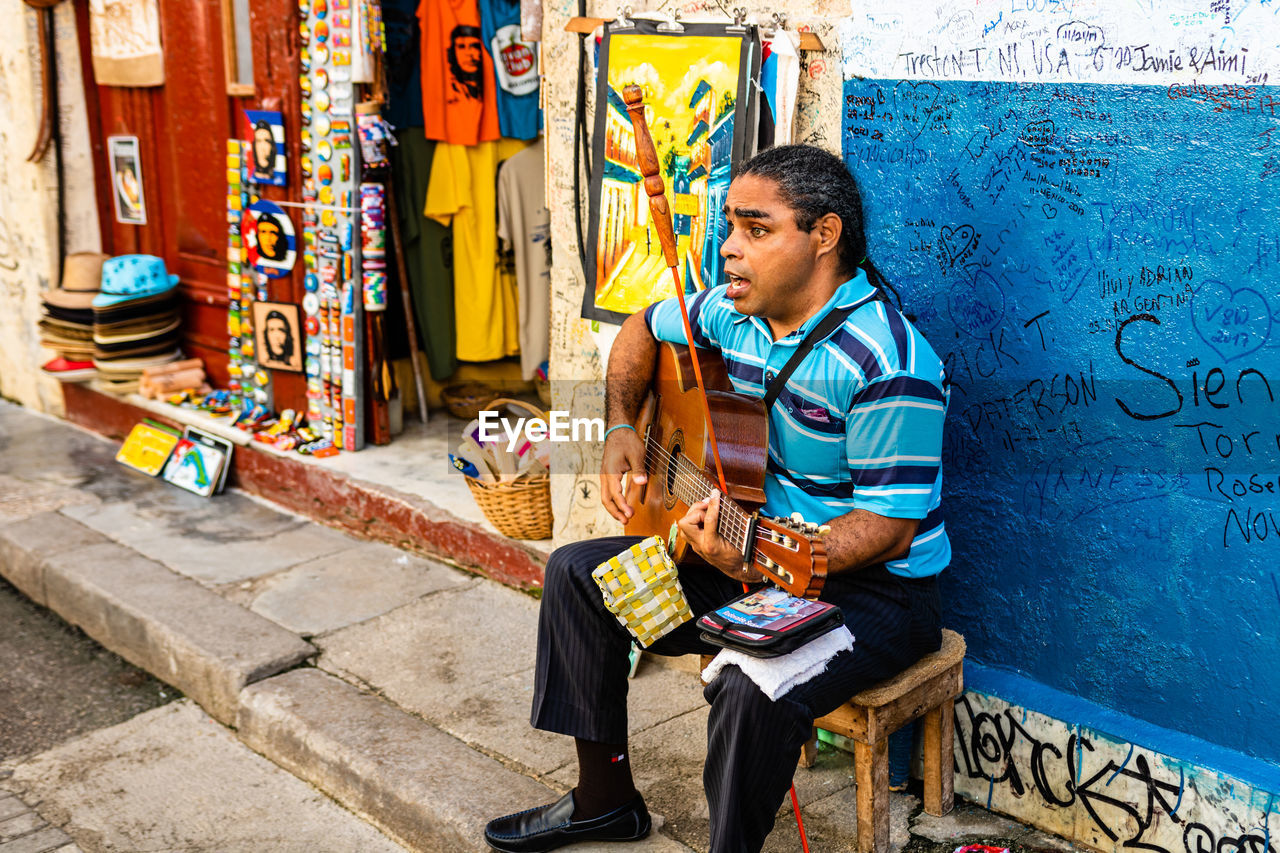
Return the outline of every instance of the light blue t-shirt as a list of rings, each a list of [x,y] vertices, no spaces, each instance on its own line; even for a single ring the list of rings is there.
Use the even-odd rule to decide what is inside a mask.
[[[536,46],[521,40],[520,0],[478,0],[482,37],[493,63],[500,132],[503,137],[527,140],[537,138],[542,123],[539,105],[539,77]]]
[[[833,308],[853,308],[843,323],[816,345],[791,376],[770,411],[768,469],[766,474],[764,515],[787,515],[799,511],[808,522],[821,523],[859,508],[884,516],[921,519],[907,558],[886,563],[890,571],[909,578],[935,575],[949,564],[951,550],[940,507],[942,432],[948,397],[943,364],[927,341],[899,311],[875,299],[875,291],[862,271],[840,286],[830,301],[797,330],[775,342],[766,320],[737,312],[723,285],[700,292],[687,301],[696,345],[721,351],[735,391],[763,399],[768,382],[781,370],[809,331]],[[678,302],[673,297],[650,306],[645,315],[651,331],[658,340],[685,343]]]

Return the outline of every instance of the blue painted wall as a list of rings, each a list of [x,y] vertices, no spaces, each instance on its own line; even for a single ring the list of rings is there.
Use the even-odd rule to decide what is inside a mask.
[[[1280,89],[1272,87],[1123,86],[852,80],[845,82],[844,155],[864,189],[871,257],[895,284],[948,368],[953,385],[944,458],[945,508],[956,557],[945,584],[949,624],[966,634],[972,658],[1141,719],[1280,765],[1280,293]]]

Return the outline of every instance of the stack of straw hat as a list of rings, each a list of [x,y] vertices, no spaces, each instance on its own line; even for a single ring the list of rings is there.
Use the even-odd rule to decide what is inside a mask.
[[[94,356],[94,314],[92,303],[99,290],[103,263],[108,256],[97,253],[75,253],[67,256],[64,261],[63,276],[59,286],[45,293],[43,300],[43,315],[39,323],[42,344],[56,352],[57,356],[43,366],[44,372],[62,381],[71,382],[92,379],[96,374],[92,360]]]
[[[179,345],[181,321],[179,297],[177,289],[178,276],[167,273],[163,259],[148,255],[126,255],[108,259],[103,265],[101,291],[93,300],[93,364],[97,371],[99,389],[112,393],[123,394],[137,391],[143,369],[179,360],[182,356]]]

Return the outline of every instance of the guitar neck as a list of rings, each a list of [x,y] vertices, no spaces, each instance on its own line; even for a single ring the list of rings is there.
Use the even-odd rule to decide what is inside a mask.
[[[718,488],[699,467],[683,455],[671,456],[650,437],[646,439],[649,476],[654,477],[666,477],[672,486],[672,494],[685,505],[691,505],[707,499]],[[748,550],[748,539],[751,529],[751,514],[722,492],[720,503],[720,512],[717,526],[719,534],[744,556]]]
[[[826,553],[822,535],[824,531],[816,525],[807,525],[799,520],[768,519],[747,511],[735,501],[722,494],[717,528],[720,535],[743,556],[744,562],[761,573],[764,578],[795,596],[815,598],[820,594],[826,575]],[[669,511],[675,507],[671,500],[688,506],[707,499],[717,487],[704,470],[680,452],[671,453],[651,436],[646,435],[646,469],[649,479],[648,489],[657,490],[659,504]],[[661,520],[660,533],[675,519],[668,513]]]

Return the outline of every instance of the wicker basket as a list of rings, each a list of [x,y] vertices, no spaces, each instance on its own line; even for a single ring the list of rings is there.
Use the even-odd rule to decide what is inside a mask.
[[[488,484],[467,476],[467,484],[476,502],[490,523],[503,535],[511,538],[535,540],[550,538],[552,531],[552,521],[550,487],[550,477],[544,477],[533,480]]]
[[[467,483],[477,504],[491,524],[502,534],[512,538],[533,540],[551,538],[552,528],[550,477],[545,475],[536,478],[496,483],[487,483],[467,476]],[[493,398],[481,410],[494,410],[508,405],[523,409],[534,416],[546,419],[547,413],[526,402],[509,398]]]
[[[497,393],[487,386],[478,383],[471,382],[451,385],[441,389],[441,397],[450,414],[467,422],[478,417],[480,412],[489,408],[498,397]]]
[[[593,577],[603,596],[605,605],[644,648],[693,617],[678,579],[678,571],[671,559],[661,536],[651,536],[596,567]]]
[[[543,406],[550,407],[552,403],[551,384],[549,380],[543,379],[534,379],[536,392],[539,399]]]

